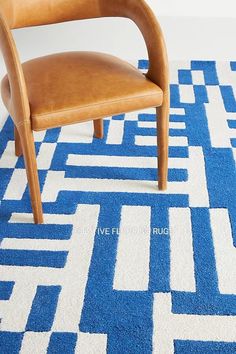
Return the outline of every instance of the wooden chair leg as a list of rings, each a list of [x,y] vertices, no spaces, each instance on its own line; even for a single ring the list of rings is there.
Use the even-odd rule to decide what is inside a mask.
[[[41,198],[40,189],[37,166],[35,148],[34,142],[33,133],[29,124],[24,124],[18,128],[18,130],[20,137],[23,154],[28,181],[29,188],[32,208],[33,212],[34,220],[35,224],[43,224],[43,215]]]
[[[16,127],[14,127],[14,131],[15,145],[15,154],[18,158],[19,157],[23,154],[22,151],[21,143],[20,138],[18,131]]]
[[[93,120],[94,128],[94,136],[97,138],[102,139],[103,137],[103,119],[96,119],[98,120]]]
[[[164,190],[167,188],[168,172],[168,151],[169,129],[169,98],[167,95],[163,102],[162,106],[157,108],[157,114],[158,142],[158,186],[159,190]]]

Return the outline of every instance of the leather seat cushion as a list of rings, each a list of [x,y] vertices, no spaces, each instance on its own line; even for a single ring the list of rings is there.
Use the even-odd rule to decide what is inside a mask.
[[[41,130],[103,117],[132,111],[145,108],[161,106],[163,99],[163,95],[162,90],[138,70],[128,63],[115,57],[110,55],[92,52],[65,52],[67,53],[56,54],[34,59],[24,63],[23,68],[30,105],[32,125],[32,130]],[[7,76],[5,76],[2,82],[2,96],[6,107],[10,101],[10,88]]]

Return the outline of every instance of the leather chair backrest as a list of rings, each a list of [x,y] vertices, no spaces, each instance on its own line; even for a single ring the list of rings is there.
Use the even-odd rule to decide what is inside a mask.
[[[37,26],[63,22],[68,21],[101,17],[114,16],[136,18],[135,13],[139,5],[143,6],[144,0],[0,0],[0,13],[5,19],[11,29],[33,26]]]

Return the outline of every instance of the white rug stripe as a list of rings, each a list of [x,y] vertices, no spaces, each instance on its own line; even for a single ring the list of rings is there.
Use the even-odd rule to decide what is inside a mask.
[[[51,332],[41,332],[43,333],[37,332],[25,332],[22,342],[20,352],[19,354],[32,354],[30,353],[37,354],[45,354],[47,353],[47,349],[50,339]]]
[[[75,222],[75,214],[48,214],[44,213],[44,224],[57,224],[61,225],[72,224]],[[11,223],[22,223],[26,222],[29,223],[33,223],[32,218],[33,217],[32,213],[12,213],[11,217],[9,221]]]
[[[15,145],[14,141],[8,141],[7,145],[0,159],[0,168],[15,168],[16,163],[18,158],[16,157],[15,152]]]
[[[156,128],[156,122],[150,121],[139,121],[138,123],[138,127],[143,128]],[[169,125],[170,128],[173,129],[185,129],[186,127],[186,126],[185,122],[170,122]]]
[[[79,332],[78,337],[77,344],[75,350],[75,354],[106,354],[107,352],[106,347],[107,349],[107,335],[105,334],[95,334],[85,333]]]
[[[215,341],[232,342],[236,341],[236,316],[230,316],[191,315],[181,314],[173,314],[171,311],[171,294],[157,293],[154,296],[153,321],[154,325],[153,338],[153,354],[174,354],[174,339],[185,340],[208,341]]]
[[[197,147],[189,146],[189,154],[188,171],[189,177],[187,185],[189,196],[190,207],[209,207],[209,197],[208,193],[206,176],[204,156],[203,152],[202,147]]]
[[[31,284],[37,286],[38,284],[49,285],[60,285],[62,281],[64,274],[64,268],[55,268],[35,267],[23,266],[19,267],[7,266],[0,266],[0,272],[1,280],[8,281],[12,279],[21,282],[26,282],[30,280]],[[1,308],[1,301],[0,304],[0,315],[2,307],[6,306],[4,303]]]
[[[117,290],[129,290],[136,291],[148,289],[149,275],[150,238],[150,230],[151,208],[146,206],[122,206],[120,230],[114,279],[113,288]]]
[[[74,217],[75,222],[73,228],[73,230],[70,241],[70,248],[63,274],[62,285],[62,289],[59,298],[57,309],[54,320],[53,327],[53,331],[70,331],[75,332],[77,331],[83,305],[85,291],[94,243],[94,238],[97,225],[100,206],[96,205],[79,205],[76,213]],[[70,302],[70,306],[68,308],[68,298]]]
[[[155,114],[155,109],[148,109],[144,111],[138,111],[130,112],[126,113],[124,117],[125,121],[137,121],[138,119],[139,114]]]
[[[48,131],[39,131],[37,132],[35,131],[33,132],[34,136],[34,141],[37,142],[42,142],[44,139],[46,135],[46,132]]]
[[[230,135],[230,129],[227,122],[227,119],[232,118],[230,113],[227,113],[225,110],[223,101],[219,86],[208,86],[207,90],[208,94],[208,98],[210,103],[206,104],[205,105],[207,115],[209,131],[210,135],[211,143],[212,147],[221,148],[231,148]]]
[[[14,279],[15,282],[12,294],[9,301],[6,304],[4,301],[0,303],[0,314],[2,318],[1,327],[1,331],[14,331],[18,332],[25,331],[26,326],[34,297],[36,293],[37,284],[31,281],[31,278],[22,278],[19,272],[19,278],[7,278],[8,281]],[[3,275],[5,274],[5,267],[1,267],[0,272],[0,280],[4,279]],[[12,268],[18,268],[16,267],[9,267]],[[26,294],[26,288],[27,290],[27,297]],[[16,312],[16,307],[17,309],[17,315]]]
[[[1,244],[1,248],[4,249],[8,249],[29,250],[34,250],[63,251],[68,249],[69,245],[69,240],[55,240],[41,239],[33,240],[35,239],[13,238],[4,238]]]
[[[110,120],[109,125],[106,142],[106,144],[118,145],[122,144],[124,132],[124,121],[122,120]]]
[[[135,145],[142,146],[156,146],[157,144],[157,138],[156,136],[152,136],[136,135],[135,138]],[[180,136],[170,136],[169,139],[169,146],[188,146],[188,138],[186,137]]]
[[[199,70],[192,70],[191,72],[193,85],[205,85],[205,80],[203,71]]]
[[[180,98],[180,102],[189,103],[195,103],[195,96],[194,92],[193,87],[192,85],[184,85],[180,84],[179,87]]]
[[[1,103],[0,108],[1,115],[0,122],[0,132],[4,126],[9,114],[8,113],[6,110],[5,105],[4,107],[3,103]]]
[[[230,62],[224,62],[216,61],[216,66],[217,74],[220,86],[221,85],[225,85],[230,86],[228,85],[235,87],[236,85],[236,72],[231,70]]]
[[[25,169],[15,169],[13,173],[4,195],[4,200],[21,200],[25,191],[27,184],[27,178]]]
[[[55,143],[42,143],[40,147],[39,153],[37,157],[37,161],[38,169],[44,169],[46,170],[50,168],[51,164],[54,154],[57,144]]]
[[[236,294],[236,249],[233,244],[233,239],[230,221],[228,211],[227,209],[211,209],[210,214],[212,233],[213,238],[216,261],[217,270],[218,278],[218,283],[219,289],[222,294]]]
[[[74,166],[95,166],[100,167],[104,166],[109,167],[137,168],[157,168],[157,157],[152,157],[120,156],[93,155],[79,155],[69,154],[66,164]],[[187,168],[187,158],[169,158],[169,168]]]
[[[171,269],[170,278],[171,290],[191,292],[196,292],[194,266],[193,249],[192,238],[191,215],[189,208],[170,208],[169,211],[170,235],[170,247],[171,251],[170,255],[171,259]]]
[[[183,108],[172,108],[171,106],[170,110],[170,114],[173,115],[185,115],[185,109]]]
[[[227,119],[236,120],[236,113],[234,112],[229,112],[225,113],[227,114]]]
[[[236,164],[236,148],[231,149],[233,150],[233,153],[235,162]]]
[[[134,112],[130,112],[125,114],[125,121],[137,121],[139,116],[142,114],[147,115],[155,115],[156,113],[156,109],[154,108],[148,108],[150,109],[146,109]],[[170,107],[170,114],[173,115],[185,115],[185,109],[183,108],[178,108]]]
[[[229,130],[229,137],[230,139],[235,138],[236,138],[236,129],[234,128],[230,129]]]
[[[89,121],[89,122],[74,124],[62,127],[61,130],[58,140],[58,142],[73,143],[92,143],[93,137],[93,125],[92,121]]]
[[[150,115],[150,114],[155,115],[156,113],[156,109],[154,108],[150,108],[148,109],[141,110],[134,112],[129,112],[125,114],[125,120],[129,120],[134,121],[138,120],[138,116],[142,114],[147,115],[147,114]],[[183,108],[176,108],[170,107],[170,114],[173,115],[185,115],[185,109]]]
[[[168,191],[159,191],[157,185],[157,181],[131,180],[124,180],[102,179],[68,178],[64,178],[65,173],[62,171],[49,171],[47,176],[42,195],[42,200],[45,202],[55,202],[57,198],[59,191],[63,190],[74,191],[106,192],[118,192],[141,193],[164,194],[188,194],[187,186],[187,182],[168,182]]]

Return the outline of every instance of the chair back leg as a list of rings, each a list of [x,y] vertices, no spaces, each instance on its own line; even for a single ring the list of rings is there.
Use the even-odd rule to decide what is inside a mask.
[[[96,119],[98,120],[93,120],[94,130],[94,137],[101,139],[103,138],[103,119]]]
[[[21,144],[25,165],[27,176],[30,194],[31,203],[33,212],[34,220],[35,224],[43,224],[43,215],[41,198],[40,189],[37,166],[35,148],[34,142],[33,133],[31,129],[30,124],[26,123],[17,128]]]
[[[168,174],[168,154],[169,132],[169,96],[164,96],[164,98],[162,106],[158,107],[157,110],[157,115],[158,145],[158,186],[159,190],[166,190],[167,186]]]

